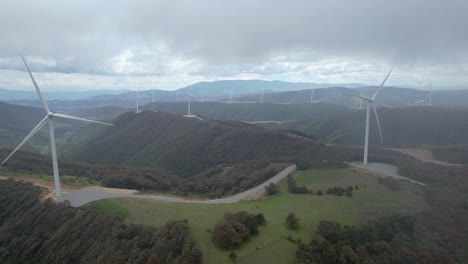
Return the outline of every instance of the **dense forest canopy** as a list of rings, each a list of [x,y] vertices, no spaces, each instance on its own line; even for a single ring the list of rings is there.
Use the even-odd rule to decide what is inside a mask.
[[[0,256],[0,262],[5,263],[162,263],[177,263],[192,264],[201,263],[201,254],[189,233],[186,221],[173,221],[160,228],[156,228],[137,225],[125,225],[121,221],[106,213],[91,208],[70,208],[67,203],[56,203],[50,200],[40,201],[41,189],[30,184],[9,180],[1,180],[0,185]]]

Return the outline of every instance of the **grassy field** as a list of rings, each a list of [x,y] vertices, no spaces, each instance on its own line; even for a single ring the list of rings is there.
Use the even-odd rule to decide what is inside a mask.
[[[340,197],[328,195],[321,196],[304,194],[288,194],[286,180],[280,183],[281,194],[270,197],[265,197],[260,200],[233,204],[217,205],[185,204],[178,204],[146,200],[121,198],[110,200],[113,205],[109,205],[109,200],[95,202],[92,206],[97,206],[112,213],[116,212],[116,207],[124,208],[129,214],[124,222],[160,226],[170,220],[177,219],[188,219],[191,230],[203,254],[203,263],[229,263],[228,255],[230,251],[221,250],[215,247],[211,240],[210,231],[218,220],[227,212],[247,211],[251,213],[263,213],[268,223],[259,229],[260,233],[246,244],[235,250],[238,257],[238,263],[292,263],[297,246],[285,239],[289,234],[304,241],[309,241],[320,220],[333,220],[347,225],[357,224],[361,221],[377,216],[394,212],[413,212],[426,206],[419,187],[404,182],[402,190],[396,192],[388,190],[382,185],[378,183],[375,176],[354,173],[351,169],[324,169],[316,170],[300,171],[293,173],[298,185],[305,185],[315,190],[322,187],[325,191],[328,186],[340,186],[344,187],[357,184],[360,188],[353,193],[353,197]],[[289,212],[295,213],[300,220],[300,230],[292,231],[285,227],[285,218]]]

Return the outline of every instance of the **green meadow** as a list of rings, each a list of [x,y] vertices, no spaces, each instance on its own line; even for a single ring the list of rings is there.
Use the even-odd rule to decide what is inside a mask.
[[[321,169],[317,170],[298,171],[293,174],[298,186],[305,185],[315,191],[321,189],[325,192],[328,187],[343,187],[359,185],[358,189],[354,191],[352,197],[328,195],[292,194],[288,192],[286,180],[279,183],[281,192],[277,195],[263,198],[255,201],[248,201],[231,204],[210,205],[198,204],[182,204],[148,200],[121,198],[98,201],[90,205],[112,213],[120,218],[127,215],[124,222],[156,226],[161,226],[169,220],[188,219],[191,232],[203,254],[203,263],[229,263],[228,255],[231,251],[222,250],[215,247],[211,240],[211,231],[218,220],[227,212],[247,211],[251,213],[263,213],[267,221],[266,225],[260,227],[259,234],[237,249],[233,250],[238,257],[238,263],[291,263],[294,259],[297,246],[285,239],[289,235],[304,242],[308,242],[321,220],[331,220],[339,222],[344,225],[356,225],[363,221],[387,214],[402,212],[408,213],[423,209],[427,206],[422,195],[420,187],[404,182],[400,191],[391,191],[377,181],[376,176],[356,172],[350,169]],[[292,231],[285,226],[285,219],[288,213],[295,213],[300,220],[300,229]]]

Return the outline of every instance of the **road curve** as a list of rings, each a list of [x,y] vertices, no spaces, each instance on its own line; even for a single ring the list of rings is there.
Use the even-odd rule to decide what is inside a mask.
[[[350,166],[362,169],[380,174],[385,176],[394,178],[400,180],[405,180],[421,186],[427,186],[427,184],[418,181],[402,176],[398,174],[398,167],[391,165],[382,163],[378,163],[374,162],[373,163],[369,163],[365,165],[360,163],[348,163]]]
[[[296,169],[296,165],[291,165],[274,176],[265,182],[255,187],[248,190],[229,197],[211,200],[193,200],[174,197],[151,195],[141,195],[125,193],[117,193],[103,190],[102,188],[90,187],[75,190],[67,189],[63,189],[63,195],[56,200],[60,201],[69,201],[72,206],[78,207],[93,201],[110,198],[122,197],[154,200],[177,203],[215,204],[227,204],[239,202],[253,196],[261,194],[265,192],[265,186],[271,183],[277,183],[285,178]],[[55,188],[49,187],[50,191]]]

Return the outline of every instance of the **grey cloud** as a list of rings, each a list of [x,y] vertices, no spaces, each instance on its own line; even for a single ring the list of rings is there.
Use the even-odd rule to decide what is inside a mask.
[[[167,62],[174,56],[195,60],[210,69],[221,68],[221,73],[228,75],[240,69],[248,71],[247,65],[260,65],[271,62],[275,65],[275,58],[282,55],[297,61],[316,61],[322,58],[339,57],[366,57],[392,64],[459,64],[468,62],[468,1],[462,0],[443,1],[435,0],[371,0],[349,1],[343,0],[251,1],[247,0],[233,1],[206,0],[202,1],[89,1],[3,1],[0,10],[0,57],[11,58],[21,53],[54,60],[56,65],[36,65],[39,71],[75,72],[91,74],[119,74],[112,68],[113,58],[132,46],[137,52],[132,61],[152,68],[150,73],[165,74]],[[2,69],[21,69],[18,63],[10,61],[0,64]],[[284,69],[270,69],[259,74],[276,73]],[[157,51],[152,55],[139,54],[141,50]],[[160,45],[166,48],[162,55],[158,55]],[[132,75],[147,74],[139,72],[131,72]],[[200,69],[191,72],[204,72]]]

